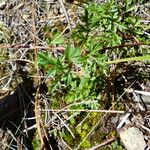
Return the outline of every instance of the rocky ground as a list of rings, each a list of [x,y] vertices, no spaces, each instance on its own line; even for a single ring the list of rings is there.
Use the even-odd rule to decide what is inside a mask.
[[[45,37],[47,33],[43,32],[44,27],[54,28],[57,27],[67,39],[70,35],[74,27],[80,22],[81,24],[80,15],[83,11],[82,5],[85,5],[80,1],[64,0],[32,0],[34,1],[26,0],[4,0],[0,2],[0,149],[4,150],[7,149],[23,149],[28,148],[29,150],[33,148],[31,140],[32,140],[37,132],[35,130],[38,125],[37,119],[34,113],[36,100],[35,96],[39,85],[36,83],[38,78],[34,73],[38,70],[34,69],[35,53],[36,49],[44,50],[48,48],[48,45],[45,41]],[[123,87],[119,86],[123,92],[118,96],[127,109],[127,111],[121,115],[120,114],[114,115],[106,115],[106,119],[110,121],[103,121],[103,128],[99,126],[98,131],[103,130],[103,132],[110,132],[109,129],[115,128],[123,144],[124,149],[131,150],[143,150],[150,147],[150,116],[149,112],[150,108],[150,67],[149,63],[136,63],[132,65],[120,76],[116,77],[116,86],[123,84]],[[44,131],[44,136],[40,137],[44,144],[46,149],[71,149],[62,139],[56,139],[50,135],[52,130],[50,126]],[[138,15],[142,16],[146,24],[148,24],[150,20],[150,15],[147,13],[150,3],[146,2],[145,5],[139,6]],[[99,148],[112,142],[105,139],[105,143],[99,144],[89,150],[94,150]],[[39,94],[44,95],[47,91],[46,85],[40,84],[42,89]],[[50,120],[49,120],[53,125],[58,126],[57,122],[58,118],[56,116]],[[142,73],[143,71],[146,79],[142,81],[138,78],[138,74]],[[29,76],[35,76],[36,79],[30,80]],[[42,107],[39,103],[37,107]],[[97,1],[101,3],[105,1]],[[51,140],[53,142],[46,143]],[[46,126],[45,122],[44,126]]]

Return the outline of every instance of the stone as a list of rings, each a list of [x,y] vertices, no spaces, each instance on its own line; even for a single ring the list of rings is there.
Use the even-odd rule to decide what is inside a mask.
[[[129,127],[128,129],[124,129],[122,132],[121,130],[120,137],[123,143],[127,150],[144,150],[146,147],[147,146],[145,141],[144,138],[143,133],[136,127]]]

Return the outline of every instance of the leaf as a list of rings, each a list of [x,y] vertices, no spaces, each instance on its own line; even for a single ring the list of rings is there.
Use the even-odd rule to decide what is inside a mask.
[[[114,24],[116,27],[117,28],[122,31],[127,29],[127,28],[124,24],[119,22],[120,23],[114,22]]]
[[[71,73],[68,73],[67,80],[67,84],[69,87],[70,83],[71,85],[72,79]]]
[[[57,37],[51,41],[51,44],[60,44],[64,43],[64,38],[62,37]]]
[[[70,124],[73,125],[77,122],[76,121],[75,118],[71,118],[70,120]]]
[[[79,63],[81,56],[81,50],[76,48],[74,48],[69,45],[68,47],[67,45],[67,47],[64,54],[65,54],[65,59],[66,57],[67,61],[77,63]]]
[[[96,61],[98,64],[103,62],[103,61],[107,59],[107,58],[106,54],[102,54],[98,56],[96,60]]]
[[[56,74],[56,69],[52,68],[48,70],[48,78],[53,78]]]
[[[76,93],[73,91],[71,91],[66,95],[65,100],[67,104],[74,102],[75,100]]]
[[[136,9],[136,6],[132,6],[125,12],[129,12],[132,11]]]
[[[131,17],[129,17],[124,20],[126,21],[130,24],[134,24],[135,21],[136,20]]]
[[[133,0],[125,0],[125,1],[127,8],[130,4],[131,6],[132,1]]]
[[[87,123],[84,123],[82,127],[82,129],[87,130],[89,129],[89,127]]]
[[[39,59],[38,60],[38,64],[44,66],[44,65],[48,65],[50,62],[49,58],[47,53],[39,52],[38,55]]]
[[[65,56],[68,61],[70,60],[73,54],[74,50],[69,44],[66,48],[65,53],[64,51]]]

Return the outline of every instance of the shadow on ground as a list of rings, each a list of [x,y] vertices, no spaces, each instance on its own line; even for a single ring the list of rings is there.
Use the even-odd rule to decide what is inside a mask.
[[[1,141],[0,145],[0,149],[11,149],[11,147],[15,149],[23,149],[28,148],[26,149],[32,150],[33,148],[32,144],[32,140],[34,136],[35,130],[34,128],[26,132],[26,129],[34,125],[35,123],[35,119],[28,120],[25,118],[34,118],[35,116],[34,111],[34,107],[33,103],[34,101],[33,92],[34,94],[35,90],[33,87],[33,81],[29,79],[26,79],[25,81],[18,85],[18,86],[15,91],[12,95],[9,95],[0,100],[0,141]]]

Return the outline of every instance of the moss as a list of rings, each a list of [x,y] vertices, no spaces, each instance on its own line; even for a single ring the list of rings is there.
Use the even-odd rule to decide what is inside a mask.
[[[34,150],[40,150],[40,141],[37,135],[37,133],[36,133],[32,141],[32,143]]]

